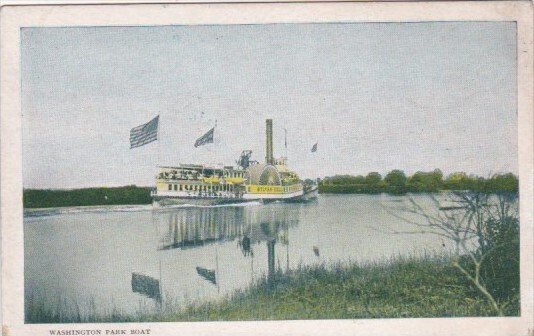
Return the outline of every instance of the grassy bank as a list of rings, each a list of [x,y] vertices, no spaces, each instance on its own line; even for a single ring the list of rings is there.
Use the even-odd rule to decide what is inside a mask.
[[[38,302],[29,302],[27,306],[27,323],[85,322],[176,321],[253,320],[318,319],[399,318],[407,317],[495,316],[495,314],[488,303],[466,279],[448,260],[428,258],[397,258],[386,262],[362,266],[355,265],[327,267],[323,265],[304,267],[286,273],[278,272],[275,282],[269,283],[265,278],[247,289],[214,303],[201,303],[180,309],[168,305],[160,314],[141,312],[132,317],[115,311],[105,315],[81,316],[72,311],[59,311],[55,309],[46,308]],[[519,299],[517,293],[509,293],[500,300],[506,315],[517,316],[519,312]]]
[[[327,268],[323,266],[304,267],[286,274],[278,274],[275,286],[270,286],[265,280],[245,291],[238,293],[233,297],[214,304],[209,303],[190,307],[183,311],[172,314],[153,317],[159,321],[253,320],[314,319],[343,319],[376,318],[473,316],[495,316],[490,306],[484,299],[449,262],[427,258],[428,259],[397,259],[389,263],[364,266],[356,266]],[[508,304],[505,315],[518,315],[519,305],[518,298],[511,297],[505,300]]]
[[[115,205],[146,204],[151,204],[150,188],[146,187],[128,186],[123,187],[103,188],[90,188],[65,190],[41,189],[25,189],[23,192],[23,202],[24,208],[44,208],[55,207],[78,206]]]

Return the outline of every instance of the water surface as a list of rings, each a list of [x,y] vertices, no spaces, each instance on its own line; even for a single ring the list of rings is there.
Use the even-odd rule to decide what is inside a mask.
[[[26,210],[24,221],[25,265],[25,299],[38,298],[51,306],[76,302],[81,312],[93,310],[108,312],[114,309],[124,312],[153,309],[158,300],[132,290],[132,272],[160,282],[163,300],[178,305],[215,299],[248,286],[255,280],[277,269],[293,269],[301,265],[380,261],[398,255],[418,255],[422,253],[442,253],[444,249],[443,240],[433,235],[393,233],[414,230],[413,226],[398,218],[407,214],[401,210],[409,205],[408,196],[368,195],[321,195],[317,202],[302,204],[275,204],[264,205],[253,203],[231,206],[205,207],[182,207],[153,211],[150,206],[127,206]],[[411,196],[424,206],[430,208],[431,203],[426,196]],[[214,273],[215,281],[203,273],[200,268]]]

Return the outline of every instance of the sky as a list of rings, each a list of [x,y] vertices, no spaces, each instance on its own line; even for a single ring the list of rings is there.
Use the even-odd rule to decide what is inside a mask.
[[[518,171],[516,81],[516,27],[514,22],[430,22],[426,23],[367,23],[106,27],[26,28],[21,29],[21,61],[23,132],[23,182],[25,188],[69,188],[131,185],[153,186],[158,165],[176,165],[180,163],[234,164],[243,149],[253,150],[253,160],[265,161],[265,118],[274,119],[274,157],[287,156],[289,166],[303,177],[321,177],[339,174],[366,174],[374,170],[384,175],[392,169],[403,169],[407,174],[439,168],[446,174],[459,171],[485,176],[496,173]],[[158,141],[133,149],[129,148],[129,130],[148,121],[160,115]],[[194,141],[216,124],[215,143],[195,148]],[[318,143],[317,153],[310,152],[314,143]],[[287,148],[284,147],[284,128],[287,132]]]

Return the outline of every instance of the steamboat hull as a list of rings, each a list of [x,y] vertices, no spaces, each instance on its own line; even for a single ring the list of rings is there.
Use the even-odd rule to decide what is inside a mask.
[[[187,205],[194,206],[207,206],[226,205],[237,204],[241,203],[255,201],[242,198],[212,198],[178,197],[171,197],[168,196],[164,197],[153,197],[153,206],[157,208],[157,207],[178,206],[176,205],[187,206]]]
[[[317,198],[317,187],[303,192],[286,195],[274,194],[264,194],[260,196],[258,195],[245,194],[241,197],[207,197],[175,196],[165,196],[161,197],[155,196],[153,198],[153,207],[162,207],[182,205],[183,206],[206,206],[229,205],[250,202],[260,202],[264,203],[281,202],[294,203],[307,202]]]
[[[285,200],[285,202],[290,203],[304,203],[313,201],[317,199],[318,193],[318,189],[317,187],[313,187],[308,190],[304,190],[303,194],[297,197],[292,198]]]

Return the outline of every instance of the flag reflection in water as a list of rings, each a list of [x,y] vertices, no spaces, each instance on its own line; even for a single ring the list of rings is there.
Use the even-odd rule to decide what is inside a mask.
[[[132,291],[143,295],[153,299],[157,301],[161,301],[160,285],[159,280],[144,274],[133,272],[131,279],[131,283]]]
[[[161,240],[160,252],[165,254],[165,250],[201,248],[211,244],[215,245],[214,263],[210,265],[202,264],[196,265],[196,271],[199,277],[215,285],[219,286],[218,273],[218,252],[217,245],[226,242],[235,242],[236,247],[240,249],[242,256],[250,260],[251,273],[254,278],[255,249],[261,248],[261,243],[265,242],[267,250],[267,276],[269,280],[274,280],[276,269],[275,245],[278,243],[286,246],[286,269],[289,269],[289,227],[298,225],[298,217],[299,207],[289,207],[282,205],[271,205],[273,206],[219,207],[175,209],[171,212],[165,214],[168,219],[168,227]],[[282,268],[278,258],[278,269]]]

